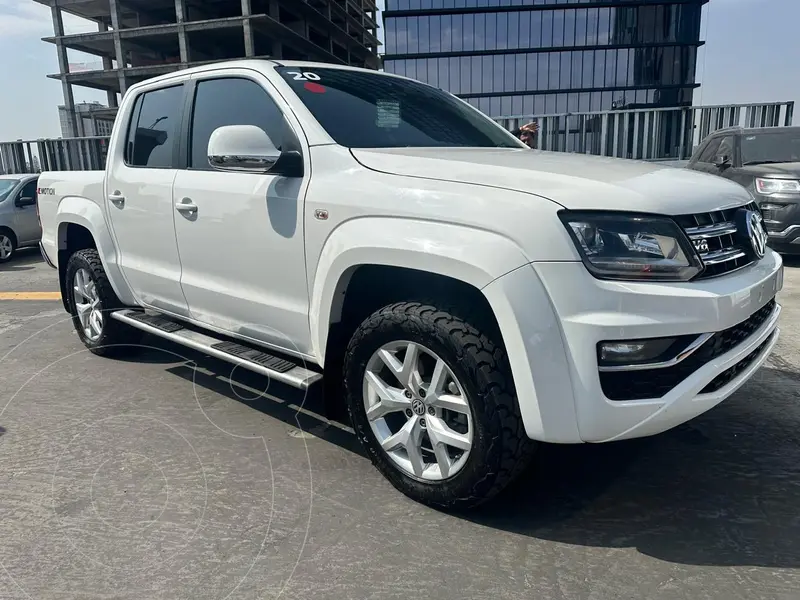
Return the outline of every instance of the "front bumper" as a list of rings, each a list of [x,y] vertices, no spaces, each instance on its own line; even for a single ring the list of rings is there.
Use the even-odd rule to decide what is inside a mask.
[[[766,195],[755,194],[756,201],[761,209],[768,236],[768,244],[777,251],[785,253],[800,253],[800,205],[795,194],[780,194]]]
[[[785,253],[800,253],[800,224],[787,225],[785,228],[775,231],[768,231],[768,243],[771,248],[778,252]]]
[[[599,442],[654,435],[691,419],[718,404],[746,382],[764,362],[778,338],[778,305],[746,332],[746,337],[700,364],[668,390],[661,389],[658,397],[630,400],[610,400],[603,391],[596,355],[597,342],[722,332],[745,322],[773,299],[784,283],[781,256],[769,250],[763,260],[728,275],[689,283],[644,283],[601,281],[591,276],[581,262],[535,263],[512,272],[483,289],[495,311],[507,349],[527,434],[532,438],[556,442]]]

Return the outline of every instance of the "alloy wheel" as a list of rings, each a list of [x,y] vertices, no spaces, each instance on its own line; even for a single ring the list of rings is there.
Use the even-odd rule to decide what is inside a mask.
[[[8,236],[4,234],[0,234],[0,260],[6,260],[12,255],[13,251],[13,245],[12,240]]]
[[[101,301],[99,297],[96,284],[86,269],[81,268],[76,271],[74,278],[74,299],[75,307],[82,331],[85,337],[95,343],[102,335],[104,320]]]
[[[363,396],[367,419],[379,444],[395,464],[407,475],[425,481],[441,481],[452,477],[464,467],[472,447],[473,427],[469,401],[463,387],[445,361],[424,345],[408,341],[395,341],[384,345],[375,352],[367,363],[363,384]]]

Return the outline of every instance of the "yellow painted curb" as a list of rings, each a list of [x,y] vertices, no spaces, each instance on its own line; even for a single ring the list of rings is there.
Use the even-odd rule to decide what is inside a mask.
[[[0,301],[5,300],[60,300],[61,296],[60,292],[0,292]]]

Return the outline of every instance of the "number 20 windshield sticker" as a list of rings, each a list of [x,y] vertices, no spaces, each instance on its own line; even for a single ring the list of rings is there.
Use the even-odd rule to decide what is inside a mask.
[[[315,83],[321,80],[321,77],[315,73],[311,72],[288,71],[287,74],[292,76],[293,81],[301,81],[305,82],[303,86],[305,90],[313,93],[322,94],[326,92],[326,88],[322,85]]]
[[[320,76],[315,73],[311,72],[288,71],[287,74],[293,76],[293,80],[298,81],[319,81],[321,80]]]

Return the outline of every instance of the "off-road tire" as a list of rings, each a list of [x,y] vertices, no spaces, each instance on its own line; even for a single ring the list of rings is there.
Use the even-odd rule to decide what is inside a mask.
[[[465,313],[456,306],[446,308],[428,303],[402,302],[389,305],[373,313],[357,328],[348,345],[344,359],[344,375],[346,403],[355,432],[376,468],[400,491],[415,500],[434,507],[453,510],[471,508],[492,498],[512,482],[530,462],[536,443],[529,439],[525,432],[505,351],[502,345],[473,325],[479,319],[457,316]],[[473,432],[472,448],[463,468],[451,478],[440,481],[423,481],[410,477],[401,471],[379,445],[367,420],[363,397],[363,378],[367,363],[374,352],[384,344],[397,340],[413,341],[428,347],[447,363],[464,388],[471,407]]]
[[[69,311],[77,333],[83,344],[93,353],[100,356],[119,356],[133,353],[138,351],[142,335],[140,331],[112,318],[110,312],[124,307],[111,286],[97,251],[93,249],[85,249],[76,252],[69,257],[65,272]],[[103,311],[103,330],[99,338],[94,342],[86,337],[80,324],[75,305],[73,280],[77,271],[82,268],[86,269],[97,288]]]

